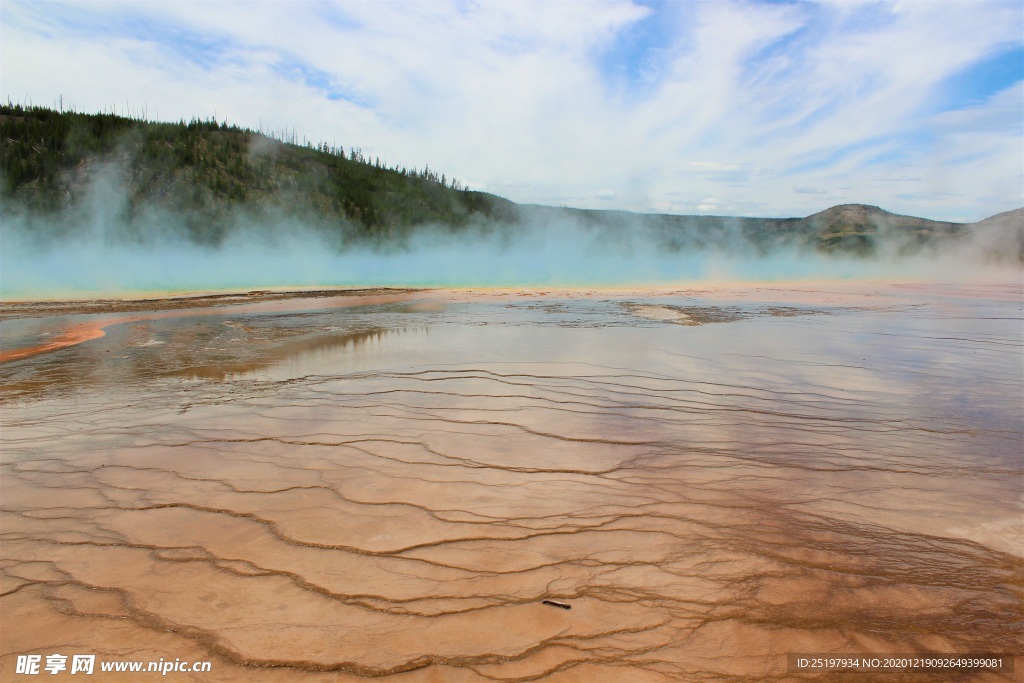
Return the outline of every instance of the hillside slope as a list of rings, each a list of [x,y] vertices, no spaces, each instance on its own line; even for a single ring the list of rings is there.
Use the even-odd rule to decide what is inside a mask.
[[[357,239],[396,244],[416,234],[422,226],[451,231],[468,229],[506,232],[513,235],[524,226],[589,230],[612,247],[626,235],[644,235],[669,251],[711,248],[765,253],[784,246],[867,256],[884,249],[900,255],[983,235],[988,253],[1024,261],[1024,209],[1002,214],[973,225],[937,221],[894,214],[875,206],[856,204],[836,206],[806,217],[760,218],[650,214],[519,205],[495,195],[465,190],[459,182],[430,169],[408,169],[365,157],[359,150],[286,143],[259,133],[212,121],[156,123],[103,114],[86,114],[0,105],[0,166],[4,216],[19,216],[36,238],[60,238],[98,222],[117,225],[119,238],[141,241],[152,231],[168,230],[198,244],[220,245],[231,233],[256,230],[283,231],[295,225],[319,231],[340,244]]]
[[[0,107],[0,162],[7,199],[17,199],[35,213],[65,212],[80,208],[104,191],[115,196],[101,198],[121,202],[122,218],[129,223],[156,209],[180,215],[192,240],[214,244],[223,237],[229,212],[242,210],[251,215],[287,213],[321,225],[354,227],[367,234],[391,234],[421,223],[432,222],[456,226],[468,222],[475,214],[484,219],[503,222],[514,221],[518,216],[513,203],[492,195],[458,189],[458,184],[428,169],[385,168],[380,161],[367,159],[359,152],[321,146],[287,144],[252,131],[210,121],[151,123],[105,114],[58,113],[45,108]]]
[[[969,226],[968,230],[973,241],[978,244],[984,257],[991,261],[1013,262],[1024,263],[1024,207],[992,216]]]

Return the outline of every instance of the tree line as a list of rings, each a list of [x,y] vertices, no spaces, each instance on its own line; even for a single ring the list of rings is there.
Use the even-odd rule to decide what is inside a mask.
[[[213,242],[223,237],[225,214],[240,207],[253,211],[275,210],[301,214],[324,225],[354,225],[371,234],[394,235],[425,221],[458,226],[470,221],[475,213],[505,221],[516,220],[514,204],[498,197],[468,190],[463,183],[427,166],[409,168],[371,157],[360,149],[304,140],[297,145],[295,131],[265,134],[212,118],[159,122],[107,113],[90,114],[8,103],[0,106],[0,191],[39,211],[59,211],[75,206],[101,168],[114,169],[127,194],[126,220],[154,205],[184,214],[196,239]]]

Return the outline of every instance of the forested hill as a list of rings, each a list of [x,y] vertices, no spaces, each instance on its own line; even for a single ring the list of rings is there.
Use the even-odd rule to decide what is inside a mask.
[[[224,229],[223,217],[240,208],[252,213],[296,214],[315,223],[359,226],[370,234],[384,234],[425,222],[461,226],[475,215],[492,221],[513,222],[519,217],[514,203],[495,196],[463,189],[460,183],[430,169],[387,168],[380,160],[367,158],[359,151],[311,144],[289,144],[250,130],[208,120],[172,123],[147,122],[109,114],[86,114],[0,105],[0,158],[6,198],[19,200],[38,213],[72,209],[89,198],[88,190],[100,181],[123,188],[127,196],[124,211],[129,222],[143,209],[164,208],[182,216],[193,240],[216,243]]]
[[[338,245],[356,240],[399,243],[425,225],[452,231],[468,229],[515,232],[523,228],[554,230],[570,227],[589,231],[612,247],[626,234],[654,239],[660,248],[676,251],[709,248],[766,252],[780,246],[869,255],[882,250],[902,254],[961,241],[984,231],[990,253],[1024,263],[1024,210],[1009,212],[993,223],[958,224],[897,215],[876,207],[857,204],[833,207],[807,217],[772,219],[642,214],[520,205],[494,195],[466,190],[459,182],[429,168],[409,169],[366,157],[357,149],[344,150],[323,144],[287,142],[213,120],[159,123],[106,114],[86,114],[7,104],[0,107],[1,219],[32,231],[36,237],[60,237],[82,229],[85,223],[117,224],[121,237],[141,241],[155,230],[171,229],[175,235],[199,244],[219,245],[232,232],[251,230],[276,231],[298,224],[337,239]]]

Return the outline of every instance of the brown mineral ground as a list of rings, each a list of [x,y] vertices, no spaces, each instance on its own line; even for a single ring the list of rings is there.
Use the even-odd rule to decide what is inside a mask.
[[[96,672],[83,680],[151,680],[158,674],[103,673],[100,662],[210,661],[211,672],[166,674],[169,681],[354,681],[374,678],[405,682],[886,681],[1010,681],[1020,673],[951,671],[913,674],[789,674],[786,653],[1013,653],[1022,650],[1022,505],[1024,294],[1019,285],[952,289],[904,285],[821,285],[656,290],[375,292],[346,297],[298,297],[210,306],[149,304],[150,309],[94,306],[3,309],[5,351],[62,343],[75,325],[107,333],[35,355],[8,356],[0,368],[0,595],[0,681],[34,680],[15,671],[18,655],[96,654]],[[44,680],[81,680],[82,674],[42,672]]]
[[[100,315],[61,331],[54,339],[30,346],[0,351],[0,363],[6,362],[64,348],[104,336],[106,327],[123,323],[185,316],[283,312],[308,309],[312,306],[322,309],[362,306],[408,300],[413,290],[364,290],[273,293],[258,291],[235,295],[226,294],[150,299],[107,300],[96,302],[19,302],[0,305],[0,319],[63,315],[107,313],[130,311],[149,311],[141,314],[113,317]]]

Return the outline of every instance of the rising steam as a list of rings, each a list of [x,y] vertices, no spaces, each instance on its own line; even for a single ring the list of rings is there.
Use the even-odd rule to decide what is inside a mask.
[[[404,238],[371,242],[357,238],[354,229],[328,231],[292,215],[238,211],[224,219],[230,224],[224,240],[215,246],[197,244],[189,240],[183,217],[159,208],[136,210],[131,221],[124,219],[128,193],[115,172],[98,175],[78,209],[46,216],[11,205],[3,206],[0,251],[0,292],[5,300],[282,287],[383,286],[628,286],[716,280],[757,281],[807,279],[915,279],[953,281],[1019,278],[1024,229],[1003,225],[981,226],[964,237],[908,254],[901,237],[883,234],[871,258],[824,253],[793,241],[755,248],[736,224],[725,221],[715,233],[656,230],[640,216],[619,215],[614,222],[596,226],[560,210],[524,207],[520,224],[477,224],[460,230],[425,225]]]

